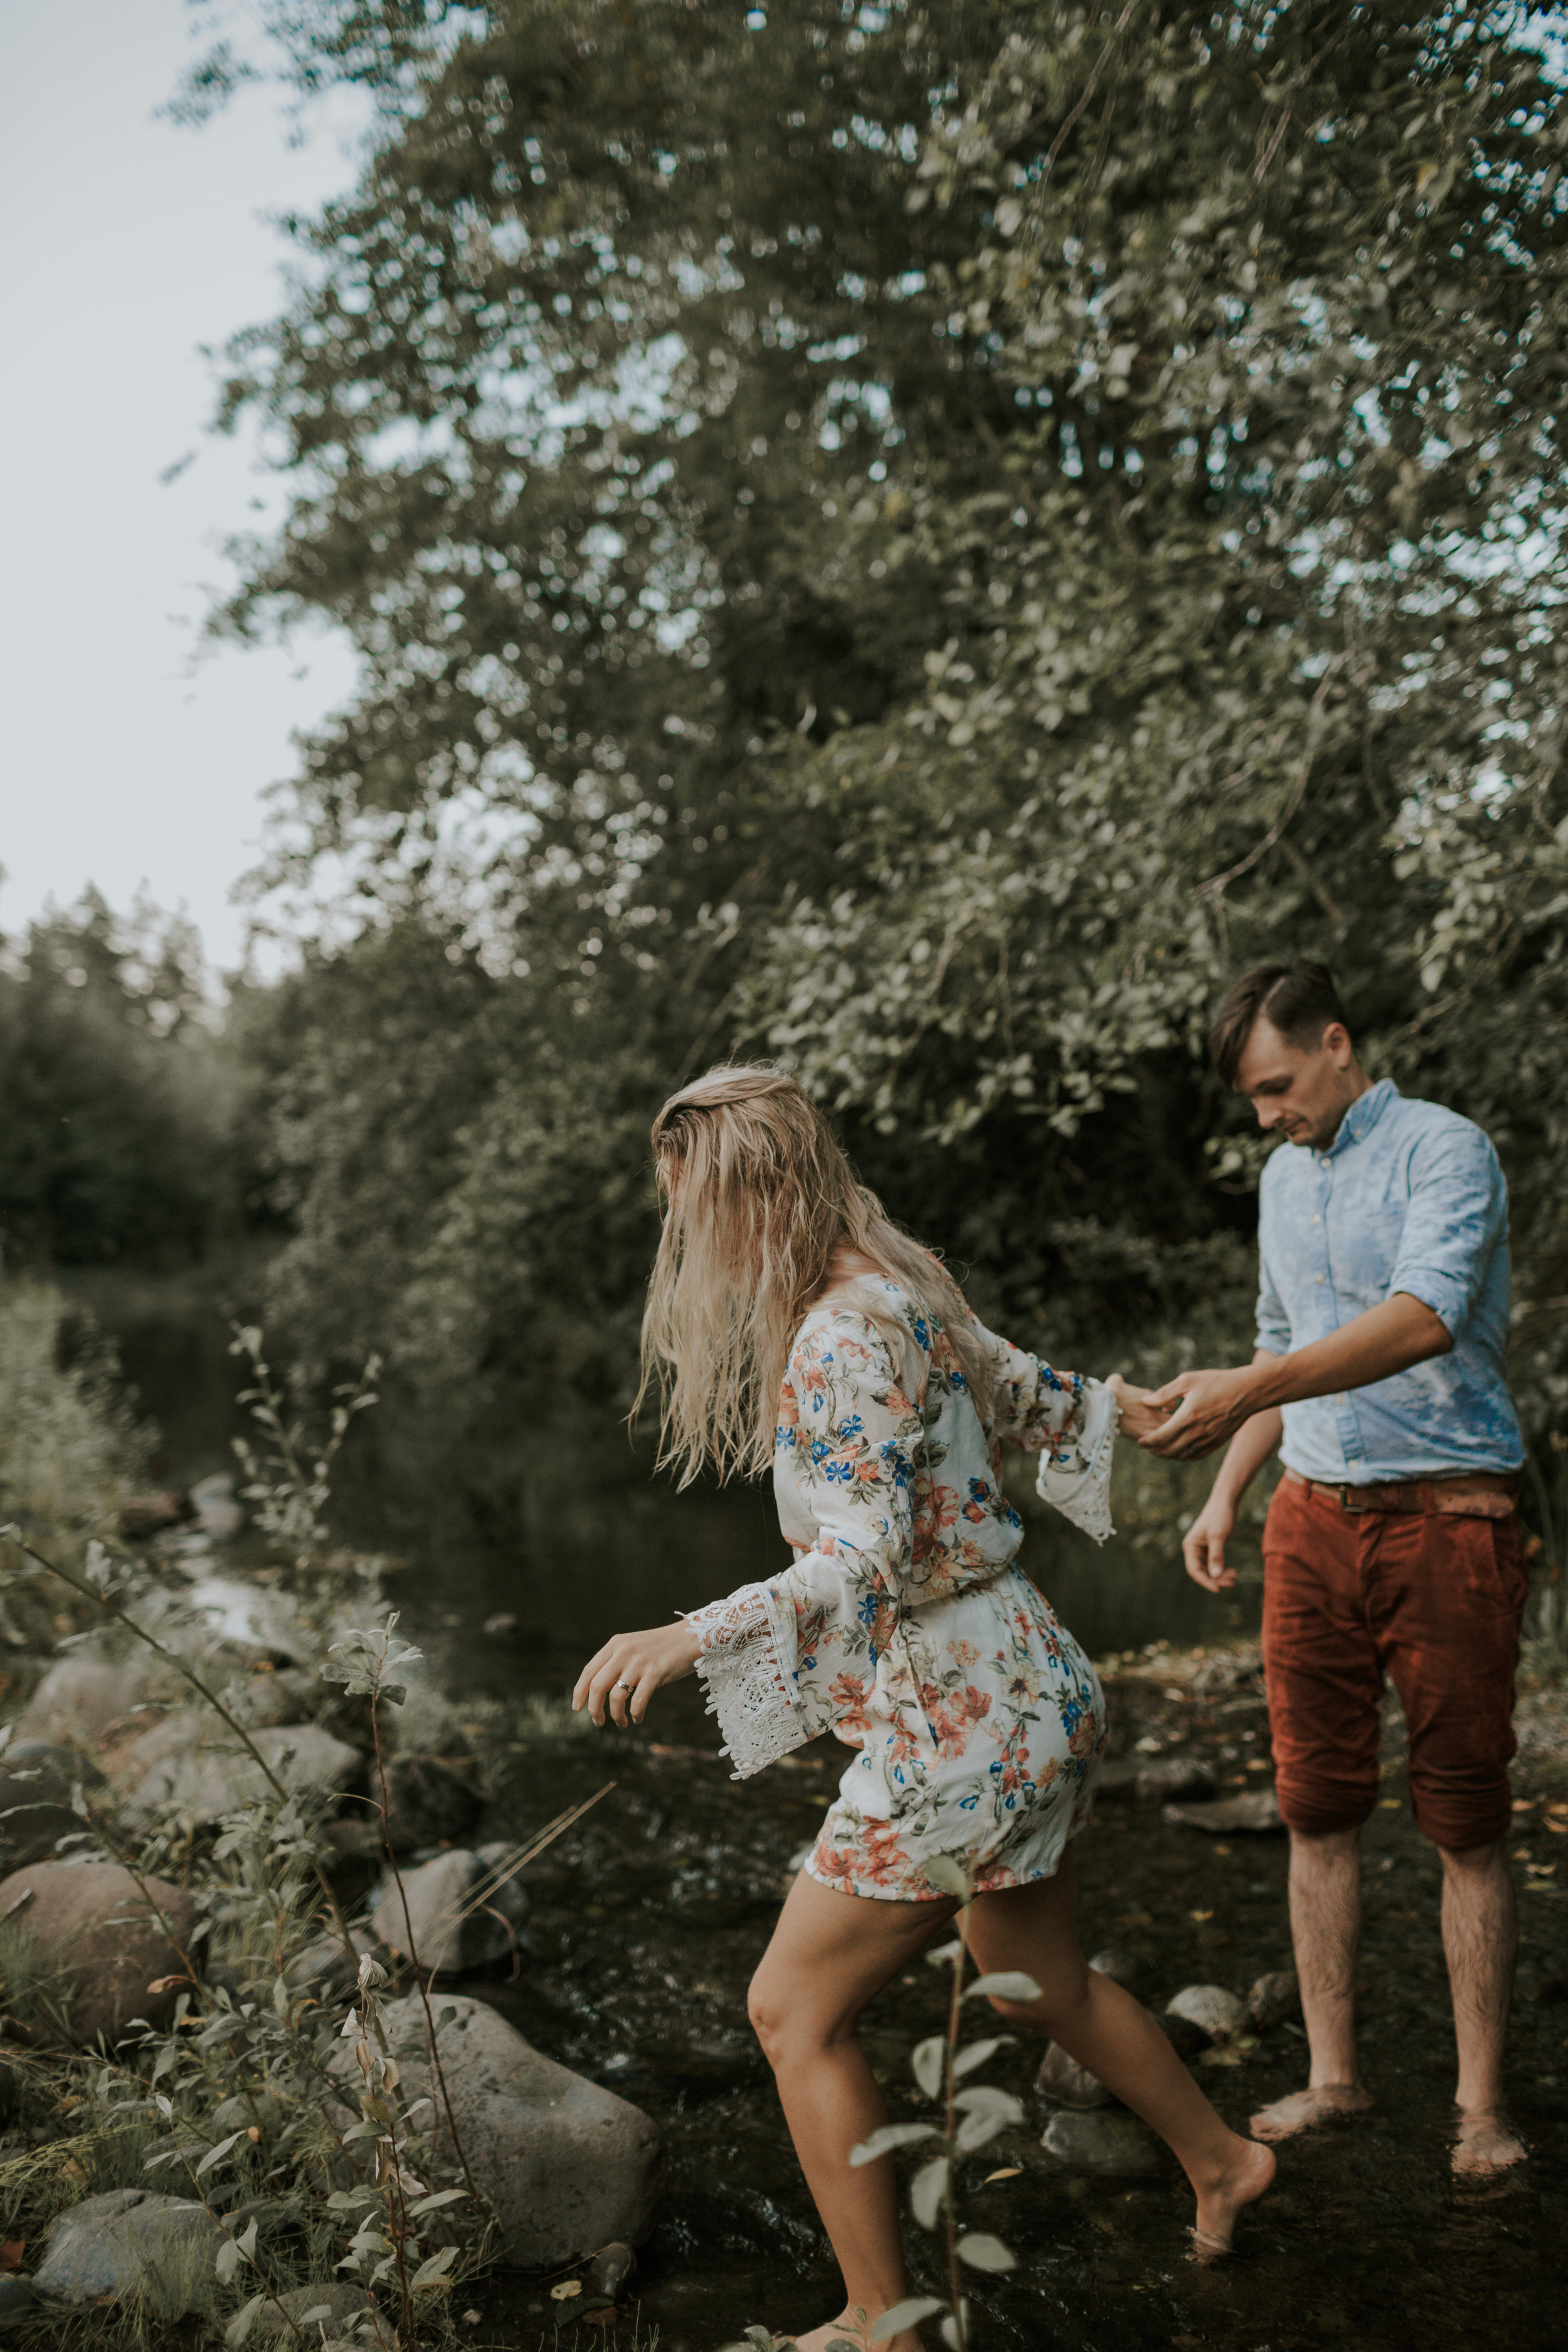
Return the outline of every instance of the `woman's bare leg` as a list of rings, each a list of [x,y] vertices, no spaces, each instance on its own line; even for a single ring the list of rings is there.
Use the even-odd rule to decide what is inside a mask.
[[[892,2160],[851,2168],[848,2152],[887,2120],[885,2105],[854,2032],[864,2005],[925,1947],[958,1907],[951,1901],[897,1902],[837,1894],[802,1874],[795,1882],[751,1989],[750,2016],[773,2071],[796,2153],[844,2277],[846,2302],[842,2319],[798,2338],[802,2352],[820,2352],[838,2336],[862,2340],[852,2317],[858,2307],[872,2324],[907,2293]],[[891,2339],[891,2352],[921,2352],[913,2332]]]
[[[1197,2196],[1197,2230],[1215,2252],[1229,2243],[1237,2212],[1270,2185],[1277,2161],[1268,2149],[1228,2130],[1152,2018],[1125,1990],[1087,1966],[1079,1949],[1076,1932],[1073,1853],[1069,1844],[1056,1876],[1020,1888],[975,1896],[969,1945],[983,1970],[1023,1969],[1042,1987],[1041,1999],[1030,2004],[993,2002],[999,2014],[1024,2028],[1048,2034],[1165,2139],[1181,2162]]]

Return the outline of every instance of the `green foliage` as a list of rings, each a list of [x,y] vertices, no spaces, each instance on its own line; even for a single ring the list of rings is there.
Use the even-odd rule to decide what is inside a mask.
[[[36,922],[20,951],[0,967],[0,1083],[7,1110],[0,1133],[0,1241],[12,1263],[84,1265],[127,1259],[187,1261],[200,1255],[232,1215],[233,1179],[226,1147],[237,1089],[237,1068],[214,1034],[195,937],[189,925],[139,902],[128,919],[117,919],[96,892],[89,891],[74,908]]]
[[[1089,1366],[1195,1319],[1245,1350],[1254,1153],[1202,1065],[1205,1013],[1232,969],[1277,951],[1324,953],[1339,970],[1373,1066],[1482,1120],[1510,1168],[1522,1307],[1516,1377],[1533,1432],[1565,1419],[1568,802],[1561,749],[1564,112],[1559,77],[1527,9],[1034,6],[774,8],[499,0],[478,11],[322,0],[262,11],[302,89],[346,77],[376,92],[383,129],[357,187],[296,233],[305,268],[289,312],[236,345],[226,404],[264,415],[296,476],[295,508],[224,617],[241,635],[298,612],[329,615],[362,649],[362,692],[306,749],[290,828],[264,879],[300,885],[342,859],[366,929],[281,992],[268,1085],[277,1191],[299,1220],[277,1296],[314,1352],[380,1344],[474,1400],[566,1375],[600,1389],[624,1346],[651,1228],[639,1135],[663,1091],[728,1047],[783,1055],[821,1093],[891,1209],[967,1265],[984,1312]]]

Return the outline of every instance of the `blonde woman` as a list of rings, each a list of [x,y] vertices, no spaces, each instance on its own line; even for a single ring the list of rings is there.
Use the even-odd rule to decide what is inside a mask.
[[[1273,2178],[1273,2154],[1226,2127],[1148,2013],[1121,1988],[1087,1967],[1076,1945],[1071,1840],[1087,1821],[1104,1731],[1104,1700],[1091,1664],[1016,1563],[1023,1529],[1000,1485],[1001,1441],[1040,1453],[1040,1490],[1098,1537],[1109,1533],[1110,1452],[1119,1416],[1135,1433],[1156,1418],[1136,1392],[1056,1370],[984,1329],[941,1264],[891,1224],[854,1177],[823,1116],[792,1078],[763,1067],[719,1067],[670,1098],[652,1130],[665,1217],[644,1323],[644,1385],[661,1385],[664,1459],[682,1474],[759,1475],[771,1465],[792,1568],[661,1628],[615,1636],[584,1668],[573,1701],[596,1722],[639,1723],[658,1686],[698,1671],[740,1778],[828,1730],[856,1751],[752,1982],[749,2013],[770,2062],[800,2163],[843,2273],[847,2305],[837,2319],[797,2339],[803,2352],[855,2341],[907,2292],[891,2161],[851,2168],[849,2151],[886,2120],[882,2099],[854,2033],[863,2006],[937,1936],[956,1907],[925,1875],[937,1856],[956,1858],[975,1886],[970,1941],[984,1970],[1025,1970],[1044,1989],[1037,2002],[994,2004],[1010,2024],[1052,2036],[1166,2138],[1194,2185],[1199,2248],[1226,2250],[1237,2214]],[[911,2331],[892,2340],[894,2352],[920,2352]]]

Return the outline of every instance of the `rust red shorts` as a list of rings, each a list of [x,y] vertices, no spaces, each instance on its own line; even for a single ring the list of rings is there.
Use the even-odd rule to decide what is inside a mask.
[[[1518,1512],[1500,1518],[1416,1512],[1347,1511],[1334,1496],[1287,1475],[1272,1498],[1264,1535],[1263,1650],[1280,1811],[1289,1827],[1315,1834],[1360,1825],[1373,1810],[1378,1788],[1379,1706],[1386,1675],[1403,1702],[1407,1732],[1410,1789],[1416,1823],[1437,1845],[1458,1852],[1497,1841],[1510,1828],[1514,1676],[1529,1580]]]

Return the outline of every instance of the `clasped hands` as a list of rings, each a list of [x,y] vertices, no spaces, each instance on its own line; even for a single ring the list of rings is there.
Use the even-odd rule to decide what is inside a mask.
[[[1259,1407],[1253,1371],[1247,1369],[1189,1370],[1153,1391],[1134,1388],[1116,1374],[1107,1383],[1121,1407],[1121,1429],[1146,1450],[1170,1460],[1197,1460],[1220,1448]]]

